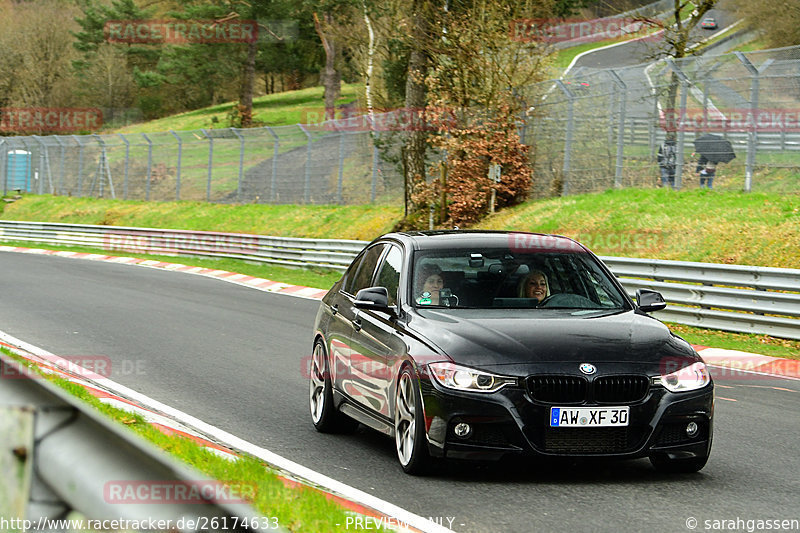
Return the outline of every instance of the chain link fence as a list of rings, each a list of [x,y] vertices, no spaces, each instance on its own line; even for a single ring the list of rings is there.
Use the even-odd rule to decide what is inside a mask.
[[[754,52],[694,56],[680,60],[667,59],[618,69],[575,68],[563,79],[541,83],[518,92],[527,110],[521,119],[523,140],[534,147],[535,197],[596,191],[617,187],[653,187],[661,184],[658,152],[668,137],[675,140],[675,165],[670,180],[675,188],[697,187],[707,160],[715,163],[716,185],[750,191],[800,192],[800,46]],[[722,157],[728,143],[734,158]],[[716,141],[710,151],[703,139]]]
[[[381,133],[348,126],[348,121],[331,121],[322,124],[240,129],[236,128],[132,134],[25,136],[0,138],[0,175],[6,191],[13,190],[64,195],[153,200],[187,200],[217,202],[247,202],[293,204],[357,204],[402,201],[403,182],[398,166],[381,157],[373,139],[380,138]]]
[[[617,69],[573,69],[566,77],[515,90],[526,110],[520,118],[521,140],[530,145],[534,172],[533,198],[596,191],[617,187],[654,187],[660,184],[659,150],[668,136],[675,138],[675,158],[668,184],[677,188],[698,187],[704,159],[718,159],[719,153],[708,154],[695,141],[709,134],[728,142],[735,159],[716,163],[714,187],[800,193],[800,46],[755,52],[694,56],[680,60],[665,60]],[[17,189],[36,193],[152,200],[324,204],[398,203],[403,199],[403,178],[399,163],[403,132],[415,124],[404,124],[401,112],[306,125],[125,134],[32,136],[0,137],[0,177],[5,192]]]

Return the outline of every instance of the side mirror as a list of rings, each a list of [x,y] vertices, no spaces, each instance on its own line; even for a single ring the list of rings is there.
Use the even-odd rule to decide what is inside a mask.
[[[637,304],[641,310],[647,313],[663,310],[666,307],[666,303],[663,297],[659,292],[648,289],[637,289],[636,296]]]
[[[387,313],[391,315],[395,315],[395,309],[388,304],[388,290],[384,287],[369,287],[358,291],[355,298],[354,304],[356,308],[378,311]]]

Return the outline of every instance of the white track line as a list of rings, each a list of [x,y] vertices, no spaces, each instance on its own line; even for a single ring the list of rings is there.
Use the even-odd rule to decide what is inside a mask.
[[[376,497],[331,478],[242,439],[192,416],[106,378],[96,381],[88,380],[98,387],[109,391],[120,397],[134,401],[146,408],[166,415],[182,424],[231,448],[259,458],[276,467],[306,480],[315,486],[342,496],[347,499],[375,510],[387,516],[396,519],[395,523],[423,531],[436,533],[453,531],[445,527],[418,515],[414,514],[391,503]],[[59,357],[38,347],[0,331],[0,340],[51,362],[58,361]]]

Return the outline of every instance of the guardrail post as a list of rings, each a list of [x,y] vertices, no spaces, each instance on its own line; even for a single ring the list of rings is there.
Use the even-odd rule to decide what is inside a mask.
[[[200,129],[206,136],[209,141],[208,163],[207,184],[207,201],[210,202],[211,200],[211,187],[212,179],[213,157],[213,138],[206,129]]]
[[[560,88],[567,98],[567,122],[565,128],[565,133],[564,156],[562,171],[563,176],[562,189],[562,195],[565,196],[569,194],[569,178],[571,166],[571,155],[573,139],[574,121],[574,104],[575,96],[566,86],[561,80],[556,80],[556,84]]]
[[[377,130],[374,119],[373,117],[369,116],[367,118],[370,123],[370,128],[371,132],[370,137],[370,143],[373,148],[372,175],[371,176],[371,202],[374,203],[376,196],[376,187],[379,168],[379,151],[374,140],[374,135],[377,135]]]
[[[106,145],[102,138],[97,134],[93,134],[101,148],[101,152],[100,159],[90,193],[94,190],[95,183],[99,180],[99,196],[103,198],[104,192],[104,180],[107,179],[112,196],[112,198],[116,198],[115,191],[109,165],[108,163]]]
[[[653,161],[656,159],[657,144],[657,125],[660,121],[659,102],[658,94],[654,86],[652,90],[653,106],[653,118],[649,122],[649,138],[650,160]]]
[[[152,154],[153,144],[150,138],[144,133],[141,133],[142,137],[145,139],[148,144],[148,158],[146,180],[146,201],[150,201],[150,196],[152,173]]]
[[[373,145],[373,161],[372,168],[371,191],[371,202],[374,203],[376,198],[376,188],[379,166],[379,151],[377,147]]]
[[[312,144],[312,140],[311,136],[308,131],[304,128],[302,124],[297,125],[306,136],[308,140],[307,149],[307,155],[305,167],[304,188],[304,203],[308,203],[310,198],[310,171]]]
[[[237,197],[237,201],[241,202],[242,194],[243,166],[244,157],[245,149],[245,139],[239,132],[236,128],[231,128],[231,131],[236,135],[240,142],[240,148],[239,167],[238,174]]]
[[[689,79],[675,63],[672,58],[667,58],[666,61],[670,69],[675,73],[679,80],[680,84],[680,109],[679,116],[684,117],[686,113]],[[684,161],[684,157],[685,127],[678,126],[677,139],[677,156],[674,183],[675,190],[680,190],[682,183],[682,177]]]
[[[0,463],[0,492],[5,496],[0,502],[0,517],[6,518],[25,517],[32,482],[33,466],[35,411],[28,406],[12,405],[0,405]]]
[[[84,151],[84,147],[80,141],[79,137],[76,135],[71,135],[78,145],[79,149],[78,172],[78,187],[77,196],[80,197],[82,196],[82,179],[83,165]]]
[[[279,153],[279,149],[280,141],[278,136],[271,127],[267,126],[265,127],[274,138],[274,147],[271,172],[270,191],[270,201],[274,202],[276,198],[276,186],[277,168],[277,164]]]
[[[617,135],[616,170],[615,171],[615,187],[622,188],[623,159],[624,151],[624,131],[626,103],[627,86],[620,76],[614,70],[610,69],[609,72],[620,96],[619,109],[619,121]]]
[[[337,191],[337,203],[340,204],[343,202],[343,174],[344,152],[344,140],[345,132],[340,130],[339,133],[339,152],[338,156],[339,160],[338,170]],[[335,121],[333,121],[332,126],[337,129],[338,129],[335,124]]]
[[[39,161],[38,172],[36,173],[37,183],[37,194],[44,194],[44,165],[45,167],[44,158],[44,153],[45,147],[43,142],[39,136],[33,135],[31,137],[35,140],[39,147],[38,151],[39,158],[38,156]]]
[[[16,172],[17,162],[17,157],[12,157],[10,163],[6,169],[6,173],[8,177],[8,175],[15,176]],[[9,139],[8,141],[9,147],[8,153],[10,154],[14,152],[15,148],[13,140]],[[9,181],[7,177],[6,182]]]
[[[169,131],[175,138],[178,144],[176,184],[176,201],[180,201],[181,174],[182,150],[182,140],[178,134],[174,130],[170,129]]]
[[[32,189],[33,179],[33,152],[26,141],[26,137],[20,137],[20,142],[22,143],[24,150],[28,155],[27,159],[26,180],[26,190],[27,190],[29,183]]]
[[[4,149],[0,153],[2,156],[2,160],[0,160],[0,173],[3,177],[3,184],[4,182],[3,191],[3,196],[7,196],[7,189],[8,175],[6,171],[6,164],[8,156],[8,151]],[[5,139],[0,139],[0,147],[6,144]]]
[[[125,144],[124,176],[123,191],[123,199],[127,200],[128,194],[129,165],[129,161],[130,143],[126,137],[121,133],[119,135]]]
[[[748,124],[748,148],[746,162],[744,192],[751,192],[753,171],[755,166],[758,129],[757,122],[759,91],[760,76],[772,63],[774,59],[768,59],[757,69],[742,52],[736,51],[734,53],[751,75],[751,86],[750,109],[749,115],[747,120]]]
[[[59,146],[59,170],[58,189],[58,193],[63,195],[64,189],[64,177],[65,155],[65,147],[58,135],[54,135],[53,137]]]

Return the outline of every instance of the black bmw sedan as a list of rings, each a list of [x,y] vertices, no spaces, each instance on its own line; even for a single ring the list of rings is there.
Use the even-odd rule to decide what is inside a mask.
[[[714,387],[704,362],[688,343],[647,313],[665,308],[661,294],[641,288],[634,303],[605,265],[585,247],[567,237],[515,232],[443,231],[387,234],[367,245],[323,299],[316,318],[310,369],[310,407],[313,424],[321,432],[350,432],[360,423],[394,438],[398,459],[406,473],[423,473],[436,458],[496,459],[508,454],[572,457],[648,457],[658,471],[695,472],[706,464],[712,443]]]

